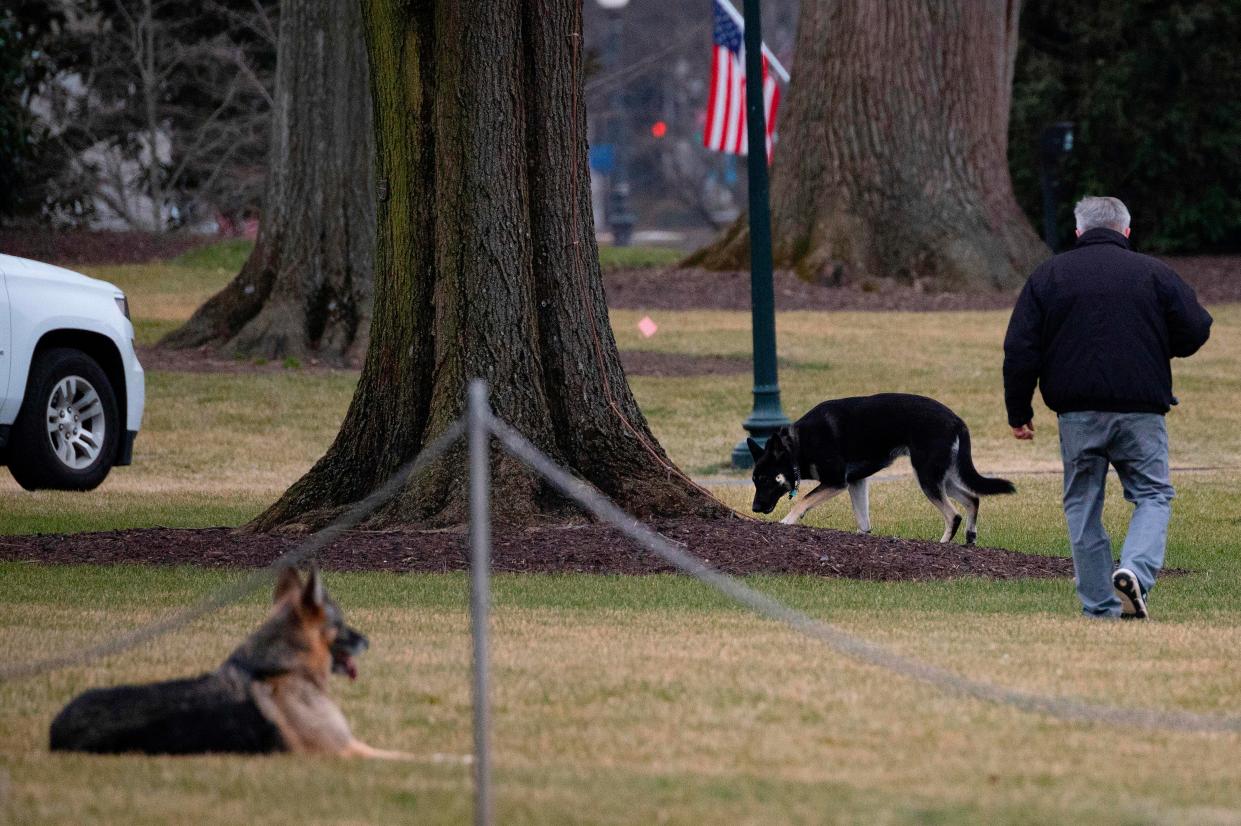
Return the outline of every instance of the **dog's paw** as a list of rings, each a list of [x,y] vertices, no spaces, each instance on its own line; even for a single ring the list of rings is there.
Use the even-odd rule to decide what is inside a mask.
[[[965,536],[965,540],[964,545],[968,547],[974,546],[976,541],[977,533],[975,532],[967,532]]]

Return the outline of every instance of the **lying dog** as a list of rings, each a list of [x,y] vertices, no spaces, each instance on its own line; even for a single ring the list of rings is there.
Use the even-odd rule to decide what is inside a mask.
[[[1014,484],[1004,479],[982,477],[972,464],[969,431],[963,420],[940,402],[921,396],[894,393],[824,401],[796,422],[772,434],[764,448],[752,439],[746,440],[755,462],[752,478],[756,489],[753,505],[754,512],[771,513],[782,495],[796,496],[801,479],[816,479],[821,484],[794,505],[782,522],[795,524],[805,512],[848,489],[859,531],[870,532],[868,477],[889,466],[897,457],[908,454],[922,490],[943,515],[945,526],[940,542],[949,542],[956,534],[962,519],[948,499],[959,501],[966,509],[966,545],[976,540],[980,496],[1015,492]]]
[[[326,593],[316,570],[304,585],[295,568],[285,568],[278,578],[271,615],[216,671],[194,678],[159,683],[88,690],[71,701],[50,724],[51,750],[109,753],[185,754],[219,752],[248,753],[289,752],[400,759],[403,754],[375,749],[354,738],[342,713],[326,692],[330,672],[343,673],[354,679],[357,673],[354,658],[368,648],[367,638],[346,624],[340,608]]]

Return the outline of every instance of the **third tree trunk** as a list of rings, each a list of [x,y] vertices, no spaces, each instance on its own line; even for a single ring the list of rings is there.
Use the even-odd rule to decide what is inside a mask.
[[[779,131],[772,176],[772,220],[776,263],[812,280],[859,281],[867,277],[888,277],[942,288],[1015,287],[1047,253],[1015,201],[1006,161],[1007,134],[1020,2],[1013,0],[922,0],[881,4],[866,0],[827,0],[802,5],[792,82]],[[691,259],[714,268],[744,267],[749,243],[744,217],[717,242]]]

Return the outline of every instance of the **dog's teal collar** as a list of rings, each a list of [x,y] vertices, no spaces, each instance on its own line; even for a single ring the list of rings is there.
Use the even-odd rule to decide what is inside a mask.
[[[793,464],[793,483],[788,493],[788,497],[791,501],[797,495],[801,479],[800,476],[800,469],[796,459]]]

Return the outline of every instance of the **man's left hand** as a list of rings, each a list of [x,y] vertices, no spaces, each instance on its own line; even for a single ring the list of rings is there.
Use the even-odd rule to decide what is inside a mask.
[[[1012,427],[1012,433],[1014,437],[1019,440],[1034,440],[1034,429],[1032,421],[1018,427]]]

